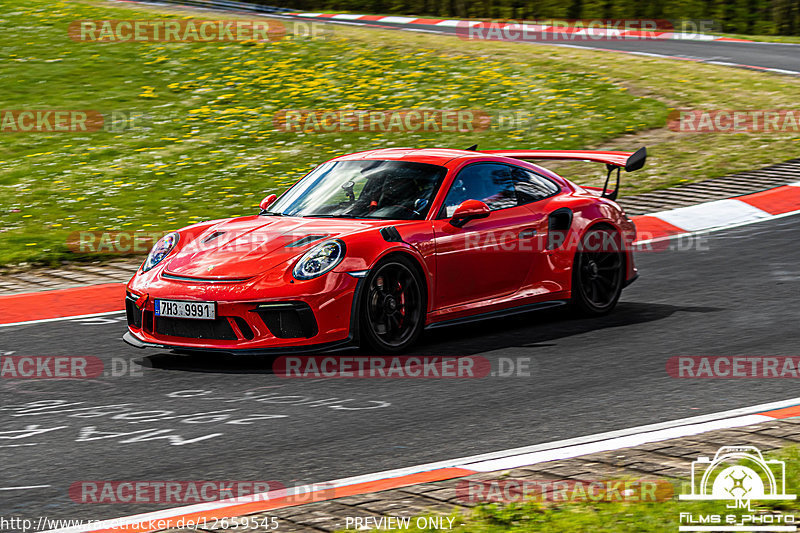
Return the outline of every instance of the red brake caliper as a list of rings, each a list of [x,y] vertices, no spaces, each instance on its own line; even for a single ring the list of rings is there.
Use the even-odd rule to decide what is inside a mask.
[[[403,306],[400,310],[401,319],[400,322],[400,327],[402,327],[405,316],[405,296],[403,288],[399,280],[398,279],[397,285],[399,293],[399,298],[398,307]]]

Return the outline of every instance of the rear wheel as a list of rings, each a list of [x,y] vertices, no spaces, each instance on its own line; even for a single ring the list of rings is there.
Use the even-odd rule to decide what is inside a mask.
[[[368,345],[378,351],[392,353],[404,350],[418,339],[424,326],[425,306],[423,283],[412,262],[402,257],[393,257],[377,265],[367,277],[360,308],[362,337]]]
[[[571,305],[578,314],[586,316],[594,316],[606,314],[615,308],[622,291],[625,274],[625,257],[622,251],[619,234],[608,228],[589,230],[582,241],[580,247],[576,253],[573,266]]]

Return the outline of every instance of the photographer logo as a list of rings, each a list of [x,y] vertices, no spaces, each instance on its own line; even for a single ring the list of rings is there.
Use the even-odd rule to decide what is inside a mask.
[[[729,511],[725,514],[697,514],[686,512],[680,513],[680,531],[797,531],[794,515],[757,513],[751,510],[751,500],[796,500],[796,494],[786,494],[785,477],[785,462],[778,460],[765,460],[759,449],[753,446],[722,446],[712,458],[703,455],[691,464],[691,493],[678,495],[680,500],[713,500],[724,501]]]

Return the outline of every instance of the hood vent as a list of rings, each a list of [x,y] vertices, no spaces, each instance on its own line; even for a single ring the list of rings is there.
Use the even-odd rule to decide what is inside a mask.
[[[220,236],[226,233],[225,231],[216,231],[204,238],[201,242],[204,244],[216,239]]]
[[[301,247],[305,245],[327,237],[327,235],[310,235],[303,237],[298,240],[291,243],[285,247]]]

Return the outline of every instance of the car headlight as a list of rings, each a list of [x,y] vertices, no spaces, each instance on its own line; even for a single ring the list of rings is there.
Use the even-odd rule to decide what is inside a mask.
[[[336,267],[344,257],[345,253],[345,243],[339,240],[329,240],[318,245],[305,253],[296,264],[293,270],[293,276],[299,280],[307,280],[315,278],[322,275]]]
[[[142,272],[147,272],[160,263],[172,250],[178,242],[179,238],[179,233],[173,232],[164,236],[153,246],[146,259],[142,267]]]

